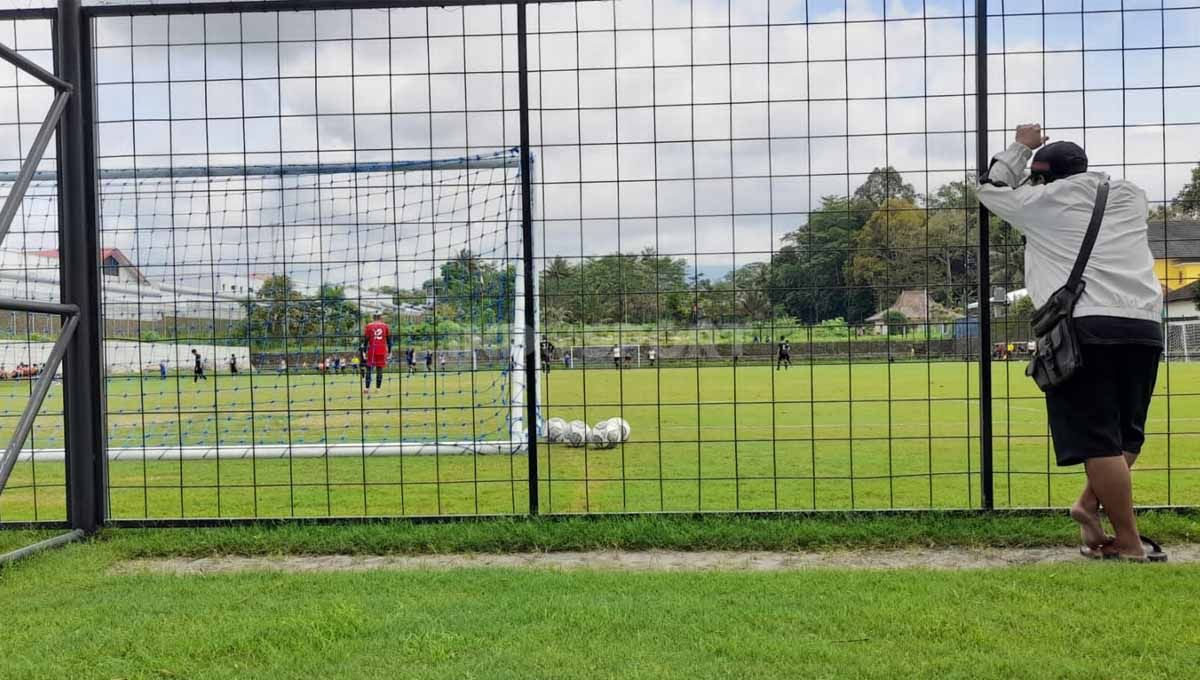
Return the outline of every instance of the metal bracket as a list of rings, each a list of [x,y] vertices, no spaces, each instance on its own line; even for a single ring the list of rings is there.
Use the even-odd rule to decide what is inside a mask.
[[[68,318],[54,345],[22,413],[8,445],[0,459],[0,493],[2,493],[33,425],[34,420],[43,403],[60,365],[78,324],[78,310],[77,306],[6,299],[0,298],[0,310],[52,313],[56,313]]]
[[[50,107],[22,165],[13,182],[13,186],[0,210],[0,244],[4,240],[27,189],[64,112],[69,98],[73,90],[72,86],[53,75],[5,45],[0,44],[0,58],[56,89],[57,95]]]
[[[7,447],[0,459],[0,493],[4,489],[31,429],[35,418],[42,405],[79,323],[79,308],[74,305],[0,298],[0,310],[56,314],[67,319],[36,382]],[[72,86],[5,45],[0,44],[0,58],[55,89],[56,95],[20,169],[13,180],[13,186],[0,210],[0,244],[4,240],[47,147],[63,115],[73,90]]]

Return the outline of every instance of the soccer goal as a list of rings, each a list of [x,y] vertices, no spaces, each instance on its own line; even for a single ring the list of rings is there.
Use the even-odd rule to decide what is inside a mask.
[[[100,266],[108,380],[109,459],[160,460],[522,453],[526,446],[525,320],[520,152],[514,148],[487,154],[428,160],[100,169],[97,194],[102,249]],[[35,245],[5,254],[6,271],[0,287],[39,287],[57,293],[56,250]],[[378,315],[389,324],[394,342],[382,386],[364,391],[356,352],[364,323]],[[27,233],[52,233],[57,213],[51,176],[36,176],[22,218]],[[40,449],[23,453],[45,461],[62,454],[61,448]],[[191,374],[197,360],[205,368],[204,382]]]
[[[1166,358],[1170,361],[1195,361],[1200,360],[1200,321],[1173,321],[1166,324]]]

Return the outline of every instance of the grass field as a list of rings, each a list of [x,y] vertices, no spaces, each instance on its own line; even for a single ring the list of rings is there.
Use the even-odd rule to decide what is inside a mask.
[[[763,366],[555,371],[543,381],[543,415],[596,420],[620,414],[634,426],[629,443],[610,451],[545,447],[539,460],[543,512],[686,511],[977,507],[979,503],[977,370],[971,363],[796,365],[788,372]],[[109,379],[106,405],[111,447],[388,441],[427,439],[506,438],[505,378],[497,371],[406,377],[390,374],[383,394],[365,401],[353,376],[215,376],[206,383],[131,377]],[[113,463],[110,472],[110,509],[116,518],[522,513],[527,507],[527,461],[524,455]],[[1041,399],[1017,362],[997,365],[994,372],[996,500],[1001,507],[1064,506],[1079,489],[1079,471],[1054,467]],[[1148,428],[1149,437],[1135,482],[1139,504],[1200,504],[1200,364],[1163,366]],[[0,520],[58,519],[63,516],[62,465],[48,461],[19,464],[0,502]],[[61,387],[53,388],[31,442],[37,448],[61,448]],[[27,383],[0,384],[5,437],[24,401]]]
[[[436,526],[404,524],[190,530],[105,530],[98,538],[41,555],[0,571],[0,596],[7,605],[0,647],[4,678],[320,678],[896,678],[1190,678],[1200,661],[1200,630],[1187,603],[1200,597],[1200,572],[1194,564],[1134,565],[1089,562],[966,571],[823,569],[783,573],[713,572],[678,573],[477,569],[351,573],[249,573],[188,577],[110,572],[120,561],[136,557],[345,552],[434,552],[442,549],[567,547],[554,537],[574,537],[574,547],[684,546],[729,548],[748,537],[747,547],[784,548],[813,544],[777,539],[807,535],[819,544],[864,545],[983,543],[1019,541],[1071,540],[1066,518],[997,518],[913,522],[906,518],[825,521],[731,519],[704,521],[651,519],[544,522],[485,522]],[[1144,522],[1165,535],[1195,533],[1195,518],[1156,514]]]

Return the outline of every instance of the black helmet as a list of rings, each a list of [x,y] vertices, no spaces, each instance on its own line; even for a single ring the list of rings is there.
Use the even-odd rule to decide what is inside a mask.
[[[1088,159],[1084,150],[1075,143],[1067,141],[1060,141],[1045,145],[1034,154],[1031,167],[1031,181],[1036,184],[1048,183],[1088,171]]]

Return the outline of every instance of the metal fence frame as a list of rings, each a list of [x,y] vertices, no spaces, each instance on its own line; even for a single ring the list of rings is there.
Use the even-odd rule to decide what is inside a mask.
[[[66,102],[58,126],[59,184],[62,309],[52,310],[70,317],[63,334],[66,437],[67,525],[76,532],[90,533],[103,526],[195,526],[261,522],[317,523],[351,521],[379,521],[375,518],[229,519],[171,519],[109,520],[106,506],[107,469],[99,284],[97,267],[98,231],[94,133],[95,90],[91,24],[96,17],[314,10],[497,5],[516,5],[524,256],[526,367],[529,389],[537,390],[534,287],[528,40],[527,13],[531,6],[568,0],[280,0],[81,6],[80,0],[61,0],[58,9],[0,10],[0,19],[49,18],[55,23],[57,75],[78,94]],[[981,497],[978,508],[958,512],[1024,512],[995,510],[994,495],[993,434],[990,314],[980,313],[978,337],[979,469]],[[988,9],[986,0],[975,0],[975,134],[978,171],[984,171],[988,158]],[[978,300],[990,300],[989,225],[987,210],[979,206]],[[538,437],[531,427],[528,442],[528,516],[539,515]],[[535,421],[536,394],[527,400],[529,422]],[[20,523],[25,527],[62,527],[62,522]],[[892,514],[923,511],[872,510],[855,512]],[[430,517],[417,519],[448,521],[456,518]],[[756,511],[749,515],[773,514]]]

